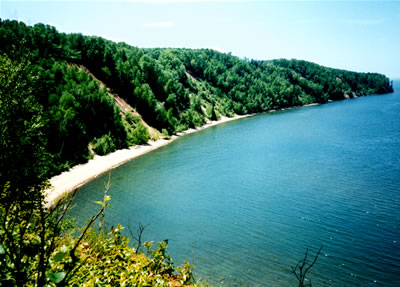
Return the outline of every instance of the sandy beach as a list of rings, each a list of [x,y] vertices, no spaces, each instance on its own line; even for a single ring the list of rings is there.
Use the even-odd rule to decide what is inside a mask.
[[[246,117],[254,115],[253,113],[249,115],[235,116],[230,118],[224,117],[217,121],[213,121],[203,126],[196,129],[190,129],[168,139],[162,139],[155,141],[151,141],[146,145],[139,145],[128,148],[127,149],[119,150],[104,156],[99,156],[97,155],[86,163],[75,166],[69,170],[62,173],[50,179],[51,188],[46,191],[47,206],[51,206],[61,198],[71,192],[89,182],[95,178],[124,163],[168,144],[180,137],[188,134],[200,131],[212,126]]]
[[[146,145],[139,145],[128,148],[127,149],[119,150],[104,156],[95,155],[93,159],[89,160],[87,163],[78,165],[50,179],[51,188],[46,191],[47,206],[51,206],[64,196],[94,179],[99,176],[126,162],[136,158],[142,155],[166,145],[172,142],[182,136],[203,130],[210,127],[223,123],[247,117],[253,116],[256,114],[250,114],[246,115],[237,115],[233,117],[223,117],[217,121],[212,121],[196,129],[190,129],[173,136],[169,139],[162,139],[155,141],[151,141]],[[268,111],[269,113],[296,108],[299,107],[290,107],[282,109]],[[309,106],[320,105],[317,103],[304,105],[304,107]]]

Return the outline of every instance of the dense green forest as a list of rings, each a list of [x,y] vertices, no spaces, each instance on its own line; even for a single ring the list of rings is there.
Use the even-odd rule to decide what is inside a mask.
[[[318,103],[371,94],[381,94],[394,91],[388,78],[383,75],[371,73],[358,73],[323,67],[313,63],[297,60],[284,60],[260,61],[243,59],[208,49],[141,49],[122,43],[116,43],[98,37],[59,33],[54,27],[38,24],[32,27],[20,22],[0,19],[0,276],[0,285],[9,286],[114,286],[182,286],[192,282],[192,267],[188,264],[175,268],[166,250],[167,242],[161,242],[154,248],[146,242],[147,256],[140,252],[140,234],[137,247],[133,248],[121,234],[122,227],[118,226],[107,231],[100,228],[97,233],[90,225],[103,214],[109,199],[105,192],[99,212],[88,224],[78,237],[65,217],[70,201],[61,202],[50,210],[44,207],[47,178],[90,158],[95,154],[103,154],[161,137],[167,137],[190,128],[198,127],[220,117],[262,112],[274,109]]]
[[[262,112],[270,110],[313,103],[324,103],[328,101],[369,94],[379,94],[391,92],[392,88],[387,77],[372,73],[358,73],[323,67],[313,63],[297,60],[282,60],[263,61],[249,60],[207,49],[196,50],[186,49],[141,49],[122,43],[117,43],[98,37],[59,33],[54,27],[38,24],[31,27],[21,22],[4,20],[0,22],[0,49],[2,64],[21,68],[35,76],[29,84],[32,88],[31,99],[41,112],[40,123],[43,127],[42,143],[51,158],[52,165],[49,169],[54,174],[88,159],[93,152],[103,154],[135,144],[146,143],[151,136],[143,124],[144,122],[166,135],[203,125],[207,121],[226,116]],[[115,102],[115,96],[119,96],[135,109],[130,112],[123,112]],[[7,115],[2,113],[2,119]]]

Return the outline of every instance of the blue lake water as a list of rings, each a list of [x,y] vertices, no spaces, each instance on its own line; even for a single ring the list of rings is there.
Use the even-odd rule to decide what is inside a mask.
[[[139,222],[151,224],[144,232],[144,239],[156,241],[168,239],[170,256],[180,265],[186,259],[195,266],[196,276],[224,286],[296,286],[296,280],[291,270],[303,256],[307,247],[312,255],[323,245],[322,253],[310,274],[313,286],[400,286],[400,92],[400,82],[395,82],[396,93],[385,95],[364,97],[321,105],[259,115],[216,126],[181,138],[167,146],[120,166],[112,171],[112,186],[109,192],[112,207],[106,210],[106,221],[109,226],[119,224],[135,228]],[[82,220],[91,217],[99,208],[93,201],[102,199],[105,176],[97,179],[80,189],[72,214]]]

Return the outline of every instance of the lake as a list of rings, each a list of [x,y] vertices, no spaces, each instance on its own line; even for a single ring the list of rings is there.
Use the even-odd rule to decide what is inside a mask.
[[[395,83],[396,93],[364,97],[321,105],[263,114],[223,124],[183,137],[164,147],[125,164],[112,171],[110,195],[112,207],[106,210],[106,222],[108,226],[119,224],[136,229],[138,222],[151,225],[144,232],[144,240],[169,240],[169,253],[178,265],[186,259],[195,266],[196,278],[206,279],[216,285],[233,286],[296,286],[296,280],[291,271],[309,247],[311,257],[323,245],[322,252],[309,277],[315,286],[400,286],[400,92],[400,81]],[[87,184],[77,193],[76,206],[72,212],[81,222],[95,214],[99,207],[94,201],[102,199],[106,175]]]

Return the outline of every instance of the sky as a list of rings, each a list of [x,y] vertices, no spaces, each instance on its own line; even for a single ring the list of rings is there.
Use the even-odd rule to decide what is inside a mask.
[[[360,72],[376,72],[384,74],[391,78],[400,78],[400,1],[372,0],[335,1],[317,0],[306,1],[296,0],[281,1],[211,0],[106,0],[66,1],[0,0],[0,18],[5,19],[16,19],[30,25],[42,23],[54,26],[61,32],[100,36],[115,41],[122,41],[137,47],[210,48],[244,58],[265,60],[281,58],[306,60],[330,67],[345,69]]]

